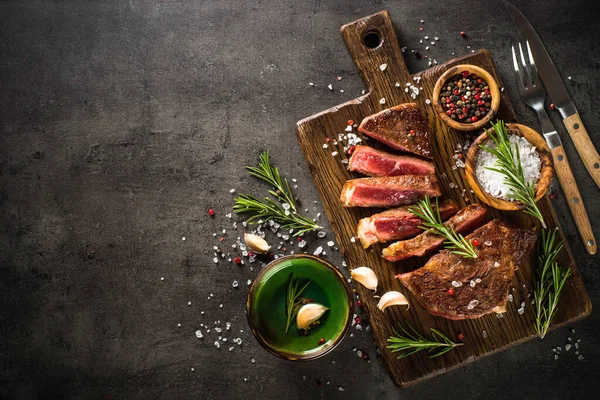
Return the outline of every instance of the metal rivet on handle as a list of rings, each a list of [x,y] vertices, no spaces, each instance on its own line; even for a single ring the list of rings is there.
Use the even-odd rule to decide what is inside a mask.
[[[580,200],[576,197],[573,197],[572,200],[573,203],[577,204],[579,201]]]
[[[578,123],[575,123],[573,126],[575,130],[576,128],[576,130],[580,128],[578,127],[580,127]]]
[[[558,155],[558,157],[557,157],[559,161],[562,161],[563,159],[563,155]]]
[[[587,244],[589,245],[587,246],[592,246],[594,245],[594,241],[592,240],[588,240]]]

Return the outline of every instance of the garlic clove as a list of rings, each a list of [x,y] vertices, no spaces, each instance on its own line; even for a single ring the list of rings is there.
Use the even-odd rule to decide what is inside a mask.
[[[390,306],[397,305],[409,305],[408,301],[405,296],[401,293],[396,291],[390,291],[382,295],[378,303],[377,307],[382,311],[386,308]]]
[[[296,322],[299,329],[308,330],[310,326],[320,318],[329,308],[317,303],[309,303],[302,306],[297,313]]]
[[[267,254],[270,248],[267,242],[261,237],[257,235],[245,233],[244,238],[245,243],[248,248],[252,251],[259,254]]]
[[[373,270],[367,267],[359,267],[351,270],[351,278],[360,283],[367,288],[371,290],[376,291],[378,283],[378,279]]]

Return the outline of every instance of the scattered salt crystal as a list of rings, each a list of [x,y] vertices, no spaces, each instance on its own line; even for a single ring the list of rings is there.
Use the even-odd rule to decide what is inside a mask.
[[[584,360],[584,356],[583,355],[579,355],[578,358],[579,361]],[[570,80],[570,77],[569,78]]]
[[[219,341],[215,341],[214,344],[214,345],[216,348],[220,348],[220,344]]]
[[[251,360],[252,363],[255,363],[256,361],[253,357]]]
[[[339,386],[338,389],[340,391],[345,391],[345,389],[341,386]]]
[[[356,241],[355,237],[351,237],[350,241],[353,243]]]
[[[318,237],[320,238],[324,238],[326,236],[326,232],[324,231],[319,231],[317,234]]]
[[[329,148],[328,147],[328,144],[323,144],[322,148],[323,147],[325,149]]]
[[[475,281],[476,283],[480,283],[481,281],[481,279],[480,278],[476,278]]]
[[[396,82],[395,85],[396,87],[400,87],[401,86],[399,82]]]
[[[431,100],[430,99],[426,99],[425,102],[427,105],[431,104]]]
[[[232,283],[232,287],[237,288],[239,285],[238,281],[235,281],[235,279]]]
[[[364,329],[363,328],[362,325],[358,324],[356,324],[355,327],[355,329],[360,330]]]
[[[462,282],[456,281],[452,281],[452,286],[457,287],[458,287],[462,286]]]
[[[351,125],[348,125],[345,129],[346,132],[352,132],[352,128],[353,129]]]
[[[385,64],[381,64],[379,67],[381,71],[383,71],[387,68],[387,64],[383,63]]]
[[[338,153],[339,152],[335,151],[330,154],[334,157],[338,155]]]
[[[513,295],[511,294],[508,295],[508,300],[509,302],[513,302]]]
[[[471,310],[472,309],[476,307],[479,302],[478,300],[474,299],[475,300],[471,300],[467,306],[467,309]]]
[[[476,283],[474,280],[471,280],[470,283],[470,287],[475,287]]]
[[[386,99],[385,98],[381,98],[379,102],[381,103],[379,104],[385,104],[386,103]]]
[[[485,330],[483,330],[482,333],[483,338],[487,338],[488,336],[487,331]]]
[[[314,86],[314,83],[313,82],[309,82],[310,87],[311,86]]]
[[[315,256],[321,255],[322,251],[323,253],[323,248],[324,247],[320,246],[314,251],[313,255],[317,255]]]
[[[518,314],[522,315],[522,313],[523,315],[525,310],[524,307],[522,307],[517,310]]]
[[[332,241],[328,241],[327,244],[329,247],[333,247],[335,243]]]
[[[568,351],[570,350],[572,346],[570,345],[572,344],[566,344],[565,346],[565,350]]]
[[[492,244],[492,242],[490,241],[486,241],[483,243],[487,246],[491,246]]]
[[[163,281],[164,281],[164,277],[161,277],[160,280]]]
[[[203,335],[201,331],[200,330],[196,330],[195,333],[196,337],[200,339],[201,338],[203,338]]]
[[[493,266],[495,267],[493,268],[496,268],[500,266],[499,262],[495,261]]]
[[[188,303],[188,306],[191,306],[192,302],[191,304],[191,301],[188,301],[187,305]]]
[[[236,189],[235,191],[235,188],[231,188],[233,189],[230,189],[230,193],[235,193]]]
[[[333,91],[333,89],[332,84],[329,84],[328,86],[329,90]]]
[[[305,240],[301,240],[298,244],[299,249],[300,248],[304,248],[306,246],[307,242]]]

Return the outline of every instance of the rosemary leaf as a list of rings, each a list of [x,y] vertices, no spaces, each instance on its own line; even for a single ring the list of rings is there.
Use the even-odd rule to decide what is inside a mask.
[[[419,227],[425,230],[429,229],[434,233],[447,239],[445,243],[447,250],[464,258],[478,258],[473,244],[467,240],[463,235],[459,234],[455,231],[450,226],[443,224],[439,212],[439,205],[436,197],[436,207],[434,211],[428,196],[424,199],[418,202],[416,207],[409,208],[410,212],[418,217],[423,221],[423,226]]]
[[[294,197],[287,179],[282,179],[277,168],[270,164],[268,149],[260,157],[260,163],[258,167],[246,167],[250,174],[270,184],[276,190],[269,190],[268,193],[275,197],[279,202],[267,197],[263,200],[251,195],[241,194],[236,197],[233,209],[235,213],[254,213],[247,221],[250,224],[256,224],[261,220],[265,221],[272,220],[280,225],[284,229],[294,229],[294,237],[322,228],[311,219],[307,217],[300,215],[297,211]]]
[[[557,241],[557,230],[549,231],[544,228],[541,232],[541,238],[538,244],[538,265],[534,285],[534,301],[533,306],[535,317],[535,328],[540,337],[544,338],[557,311],[561,292],[564,286],[566,281],[571,274],[571,269],[561,267],[557,260],[558,255],[563,246],[562,243]]]
[[[407,322],[410,331],[401,324],[399,324],[400,329],[400,333],[394,330],[395,335],[387,339],[389,345],[386,347],[395,353],[399,353],[398,358],[403,358],[411,355],[423,350],[427,350],[430,358],[434,358],[446,353],[455,347],[463,345],[460,343],[455,343],[449,338],[438,330],[431,328],[432,337],[431,341],[420,334]]]
[[[299,278],[294,278],[292,272],[289,278],[287,287],[286,304],[286,315],[287,317],[286,322],[285,333],[288,333],[289,328],[294,319],[298,313],[302,303],[302,299],[300,297],[303,292],[310,283],[310,280],[306,281],[300,288],[300,282]]]
[[[504,182],[510,189],[509,196],[513,199],[524,204],[525,206],[524,212],[539,220],[543,228],[547,228],[536,202],[535,195],[535,181],[527,182],[525,179],[519,151],[517,143],[512,147],[510,142],[508,133],[504,121],[499,120],[494,124],[492,122],[493,132],[489,130],[488,134],[497,147],[480,146],[480,148],[496,156],[497,160],[496,165],[486,167],[486,169],[496,172],[504,176]]]

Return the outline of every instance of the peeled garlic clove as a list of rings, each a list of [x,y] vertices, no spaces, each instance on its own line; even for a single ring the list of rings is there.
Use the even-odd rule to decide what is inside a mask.
[[[405,296],[401,293],[396,291],[390,291],[382,295],[379,302],[377,306],[382,312],[386,308],[390,306],[397,305],[409,305],[408,301]]]
[[[367,267],[359,267],[351,270],[351,277],[355,280],[360,283],[367,288],[371,290],[376,291],[378,283],[378,279],[373,270]]]
[[[324,314],[329,308],[317,303],[308,303],[300,308],[297,315],[296,320],[298,328],[306,330]]]
[[[244,238],[245,243],[250,250],[256,253],[261,254],[267,254],[270,248],[267,242],[261,237],[257,235],[245,233]]]

